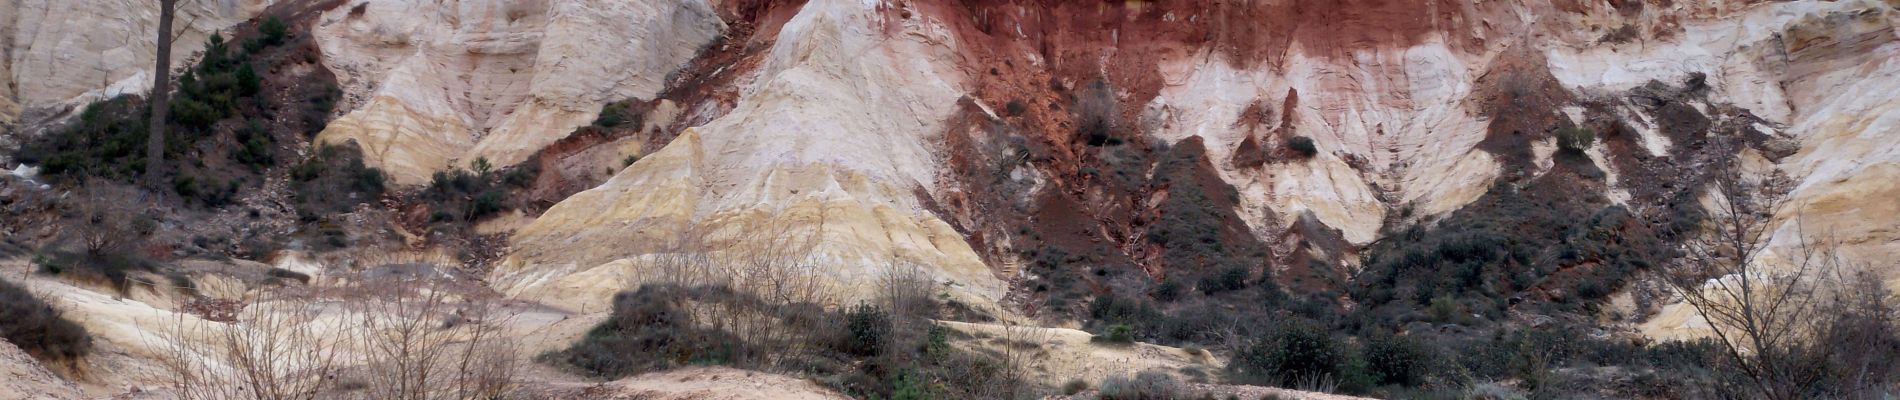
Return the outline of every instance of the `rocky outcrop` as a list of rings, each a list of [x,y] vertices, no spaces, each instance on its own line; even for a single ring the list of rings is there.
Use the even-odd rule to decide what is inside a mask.
[[[1217,175],[1240,194],[1235,211],[1256,237],[1273,244],[1293,230],[1335,236],[1345,252],[1376,240],[1389,224],[1427,223],[1477,200],[1502,179],[1521,180],[1550,171],[1556,144],[1543,129],[1558,123],[1630,125],[1643,155],[1595,148],[1586,155],[1604,174],[1613,202],[1635,205],[1630,188],[1655,178],[1615,160],[1668,155],[1672,144],[1661,116],[1618,97],[1652,81],[1683,83],[1700,73],[1710,92],[1692,111],[1706,120],[1730,106],[1765,122],[1751,131],[1803,144],[1779,165],[1805,180],[1795,195],[1808,206],[1804,221],[1832,221],[1851,247],[1867,255],[1894,254],[1890,207],[1857,205],[1889,191],[1887,158],[1895,147],[1878,141],[1893,101],[1876,93],[1889,89],[1894,10],[1879,1],[1742,5],[1712,1],[1648,7],[1569,2],[1434,3],[1423,14],[1363,3],[1341,9],[1267,1],[1238,9],[1137,5],[1048,9],[1011,4],[975,8],[926,2],[872,5],[820,2],[805,5],[784,25],[763,64],[741,80],[737,105],[594,189],[560,203],[516,235],[517,251],[496,277],[514,293],[579,293],[600,305],[621,279],[636,272],[655,242],[710,225],[743,226],[758,220],[785,221],[816,240],[844,287],[877,274],[878,266],[910,261],[935,267],[939,277],[990,299],[1012,253],[989,242],[1016,234],[1017,220],[1002,228],[970,226],[972,210],[936,210],[935,202],[967,207],[968,192],[989,183],[948,171],[961,141],[998,142],[1000,138],[956,139],[938,132],[963,128],[970,118],[998,123],[1030,108],[1066,105],[1090,76],[1105,79],[1114,111],[1136,126],[1115,127],[1168,145],[1199,137],[1213,161]],[[1047,147],[1048,157],[1008,173],[1030,191],[1064,193],[1085,208],[1102,207],[1096,184],[1076,179],[1092,156],[1074,137],[1076,114],[1060,110],[1027,113],[1017,127]],[[1251,30],[1220,23],[1239,16],[1283,13],[1337,19],[1330,24],[1363,28],[1349,32],[1293,20],[1287,29]],[[1312,158],[1275,157],[1295,135],[1313,139],[1319,152]],[[1112,233],[1147,217],[1105,214],[1089,216]],[[1296,228],[1298,221],[1317,221],[1324,229]],[[1008,194],[1023,204],[1038,194]],[[1132,240],[1104,234],[1086,240]],[[1075,31],[1092,23],[1109,29]]]
[[[629,98],[650,98],[665,85],[662,79],[720,34],[724,26],[704,0],[674,0],[627,2],[578,0],[518,1],[371,1],[327,11],[315,29],[327,66],[338,74],[354,109],[331,123],[318,137],[321,142],[355,141],[364,148],[366,161],[387,171],[398,183],[425,183],[434,171],[463,167],[480,157],[500,166],[512,165],[594,119],[604,103]]]
[[[560,202],[515,235],[517,252],[497,271],[497,280],[512,293],[564,305],[601,304],[627,280],[618,278],[643,268],[639,257],[663,251],[651,244],[668,242],[692,230],[716,231],[738,227],[769,227],[780,235],[816,240],[810,253],[848,298],[864,296],[889,269],[906,262],[927,265],[934,278],[958,286],[956,291],[990,303],[1000,298],[1005,287],[957,232],[924,207],[916,192],[935,181],[940,155],[931,151],[958,96],[961,75],[935,62],[955,58],[955,43],[928,19],[893,20],[880,13],[879,7],[846,1],[819,1],[808,4],[783,27],[771,52],[744,89],[736,107],[724,117],[688,131],[661,150],[631,165],[606,183]]]
[[[12,344],[0,340],[0,399],[11,400],[36,400],[77,399],[82,398],[76,386],[43,367],[40,363]]]
[[[122,94],[140,94],[150,90],[158,13],[157,2],[141,0],[23,0],[0,4],[0,43],[4,43],[5,54],[0,61],[0,122],[9,125],[60,116],[77,106]],[[177,66],[194,57],[211,34],[252,18],[275,1],[271,0],[238,0],[230,1],[183,1],[178,7],[172,65]],[[31,121],[21,121],[22,112],[30,112]]]
[[[1900,144],[1891,137],[1900,118],[1900,102],[1893,94],[1900,82],[1900,11],[1878,1],[1852,1],[1833,3],[1785,3],[1754,7],[1729,18],[1687,24],[1681,40],[1644,46],[1627,46],[1611,49],[1553,49],[1553,59],[1565,59],[1566,68],[1552,68],[1566,84],[1607,91],[1694,72],[1706,73],[1712,97],[1746,108],[1769,122],[1756,128],[1792,139],[1799,149],[1761,168],[1779,168],[1798,181],[1767,240],[1771,252],[1791,253],[1803,238],[1833,242],[1848,259],[1883,260],[1900,253],[1899,204],[1891,200],[1900,193],[1896,178]],[[1686,306],[1676,305],[1643,326],[1644,332],[1657,337],[1691,337],[1707,329]],[[1900,283],[1900,270],[1872,265],[1873,271],[1891,284]]]
[[[1770,242],[1786,248],[1805,230],[1827,232],[1857,259],[1883,259],[1899,253],[1899,148],[1889,136],[1899,120],[1900,14],[1891,1],[1789,2],[1677,1],[1665,6],[1641,2],[1519,1],[1330,2],[1324,1],[1059,3],[819,0],[808,4],[694,0],[396,1],[343,1],[310,27],[346,95],[342,114],[318,135],[319,142],[358,142],[367,160],[404,184],[426,183],[432,173],[484,158],[494,165],[514,165],[561,142],[568,157],[544,164],[585,171],[541,201],[560,201],[513,232],[513,250],[489,278],[507,293],[576,310],[601,305],[689,235],[714,237],[695,251],[730,253],[745,248],[718,235],[759,236],[761,230],[810,242],[809,256],[843,298],[865,295],[865,285],[898,265],[919,264],[959,295],[980,303],[1002,301],[1024,253],[1010,242],[1059,230],[1082,232],[1062,239],[1117,253],[1106,259],[1166,275],[1146,232],[1171,194],[1151,163],[1174,145],[1202,146],[1214,177],[1235,191],[1231,218],[1281,258],[1292,243],[1327,243],[1328,260],[1350,269],[1353,250],[1378,241],[1386,228],[1434,221],[1480,199],[1491,189],[1552,171],[1555,125],[1627,126],[1584,155],[1599,169],[1612,202],[1641,209],[1654,194],[1636,188],[1671,176],[1639,163],[1689,145],[1673,134],[1669,115],[1631,99],[1658,86],[1697,86],[1702,96],[1665,111],[1686,118],[1738,124],[1788,150],[1754,158],[1801,180]],[[148,2],[27,0],[0,6],[0,34],[9,35],[0,116],[55,110],[105,95],[142,90],[152,15]],[[188,2],[181,59],[211,31],[239,22],[272,1]],[[633,99],[648,116],[637,134],[561,141],[595,120],[604,103]],[[1083,132],[1084,113],[1100,111],[1134,151],[1105,151]],[[1100,166],[1135,158],[1126,187],[1106,188]],[[1293,158],[1286,142],[1295,136],[1313,139],[1317,153]],[[601,170],[616,171],[602,184],[561,199],[598,179]],[[1100,94],[1100,104],[1078,108],[1078,98]]]

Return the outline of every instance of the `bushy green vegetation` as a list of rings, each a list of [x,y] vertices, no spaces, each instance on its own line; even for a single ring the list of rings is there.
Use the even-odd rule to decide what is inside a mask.
[[[75,121],[63,128],[43,135],[25,144],[17,156],[25,163],[40,164],[44,175],[61,183],[77,183],[88,177],[97,177],[113,181],[128,182],[143,173],[145,166],[145,144],[148,128],[144,121],[147,115],[142,109],[142,103],[130,96],[121,96],[108,100],[88,105]]]
[[[856,306],[849,308],[844,314],[847,332],[840,347],[846,353],[861,356],[874,356],[883,353],[891,338],[892,322],[887,314],[878,307],[862,302]]]
[[[1304,158],[1310,158],[1316,156],[1318,152],[1315,142],[1311,138],[1303,136],[1294,136],[1287,139],[1287,146],[1294,152]]]
[[[1111,343],[1131,343],[1135,341],[1133,328],[1129,325],[1125,324],[1114,324],[1106,328],[1104,334],[1094,337],[1093,340]]]
[[[234,203],[241,187],[262,183],[264,171],[277,165],[295,150],[283,148],[272,130],[280,127],[273,100],[261,95],[267,78],[259,71],[284,58],[289,26],[270,17],[260,24],[260,33],[241,49],[233,49],[221,33],[210,36],[200,60],[177,77],[176,91],[171,95],[168,133],[163,151],[165,159],[180,162],[165,163],[155,187],[167,188],[194,206],[217,208]],[[72,122],[25,142],[19,155],[21,162],[44,165],[43,172],[52,182],[74,186],[93,178],[109,182],[134,183],[144,176],[147,165],[145,146],[149,128],[149,105],[144,99],[123,96],[90,105]],[[320,127],[334,99],[311,99],[323,105],[315,117],[306,116],[301,123],[308,129]]]
[[[239,116],[238,104],[260,93],[262,79],[251,64],[248,53],[231,53],[222,35],[214,34],[209,38],[200,63],[179,77],[178,90],[171,101],[171,112],[175,122],[184,127],[197,136],[203,136],[212,124],[228,117]]]
[[[1432,357],[1429,350],[1421,343],[1408,337],[1385,335],[1378,335],[1365,340],[1360,357],[1366,376],[1376,385],[1390,385],[1413,386],[1423,383],[1423,378],[1427,373]]]
[[[630,100],[610,103],[604,105],[600,113],[592,124],[596,127],[607,128],[617,128],[621,127],[640,128],[644,123],[644,114]]]
[[[1527,300],[1520,293],[1536,288],[1553,295],[1537,305],[1562,310],[1581,310],[1624,286],[1629,277],[1673,256],[1669,243],[1660,236],[1667,225],[1650,224],[1635,218],[1627,209],[1565,181],[1546,177],[1521,188],[1501,184],[1468,209],[1453,214],[1432,227],[1414,226],[1395,233],[1365,253],[1353,295],[1366,305],[1390,313],[1426,306],[1457,309],[1489,319],[1501,317],[1509,299]],[[1587,262],[1594,267],[1556,274],[1560,270]],[[1380,318],[1398,317],[1387,313]]]
[[[255,122],[252,122],[236,132],[236,138],[240,147],[231,154],[232,159],[243,165],[250,167],[253,171],[259,171],[275,164],[275,156],[272,147],[275,143],[274,139],[262,125]]]
[[[299,217],[306,222],[316,222],[318,216],[350,211],[356,205],[373,201],[387,190],[387,178],[381,170],[363,165],[359,149],[351,145],[320,145],[316,150],[315,154],[293,166],[290,172],[292,194]]]
[[[1211,274],[1202,277],[1196,287],[1205,295],[1214,295],[1224,292],[1245,289],[1250,274],[1248,268],[1235,266],[1226,268]]]
[[[753,349],[726,332],[701,327],[684,308],[692,297],[686,288],[650,285],[615,296],[613,311],[606,320],[592,329],[573,347],[549,356],[595,376],[620,377],[682,365],[697,364],[725,364]]]
[[[276,16],[267,16],[257,24],[257,36],[244,42],[244,47],[247,52],[255,53],[264,48],[283,44],[291,34],[289,25]]]
[[[1558,146],[1561,150],[1574,153],[1580,153],[1590,148],[1593,144],[1595,140],[1595,133],[1589,129],[1578,127],[1559,128],[1555,133]]]
[[[439,171],[433,174],[430,184],[423,193],[423,198],[431,204],[431,220],[435,222],[472,222],[504,211],[519,208],[523,205],[510,198],[511,190],[524,188],[533,181],[533,176],[537,171],[527,164],[498,172],[485,158],[479,158],[471,162],[468,169],[457,169],[449,171]]]
[[[1348,356],[1343,344],[1334,336],[1318,326],[1304,323],[1293,323],[1279,327],[1268,336],[1238,351],[1229,366],[1238,376],[1265,383],[1280,384],[1313,379],[1336,379],[1341,376]]]
[[[1009,359],[957,349],[949,344],[949,331],[928,321],[944,309],[933,296],[918,296],[915,300],[924,303],[892,308],[886,305],[905,302],[861,303],[835,310],[797,301],[769,300],[722,286],[683,286],[650,284],[616,296],[612,314],[573,347],[549,354],[542,358],[595,376],[612,378],[692,364],[713,364],[802,374],[856,397],[897,399],[998,398],[992,393],[1016,393],[1016,398],[1028,392],[997,392],[1000,387],[1022,388],[1027,385],[1009,370]],[[713,314],[693,311],[719,310]]]

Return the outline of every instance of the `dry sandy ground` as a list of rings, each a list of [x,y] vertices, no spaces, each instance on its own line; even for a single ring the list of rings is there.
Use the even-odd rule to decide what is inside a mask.
[[[1023,327],[955,322],[938,323],[968,337],[954,339],[954,345],[989,352],[1000,352],[1004,345],[1014,344],[1024,352],[1031,371],[1030,378],[1050,387],[1058,387],[1071,380],[1081,380],[1095,387],[1109,376],[1127,376],[1144,371],[1166,372],[1185,382],[1202,379],[1223,369],[1226,362],[1203,350],[1194,350],[1143,343],[1121,344],[1091,342],[1093,335],[1080,330],[1057,328]],[[1196,383],[1186,383],[1186,392],[1196,397],[1205,392],[1216,399],[1224,399],[1231,395],[1248,400],[1260,399],[1270,394],[1286,399],[1319,400],[1346,400],[1363,398],[1266,387]],[[1051,396],[1047,399],[1093,400],[1097,394],[1093,389],[1071,396]]]
[[[53,399],[80,399],[78,388],[44,368],[35,360],[10,343],[0,340],[0,400]]]
[[[1235,398],[1247,400],[1263,399],[1270,395],[1275,396],[1280,399],[1295,400],[1362,400],[1368,398],[1264,387],[1254,386],[1222,385],[1191,383],[1185,385],[1185,391],[1190,396],[1199,396],[1206,394],[1205,398],[1220,399]],[[1092,389],[1074,395],[1062,396],[1047,396],[1044,400],[1095,400],[1099,393]]]
[[[676,370],[646,374],[615,381],[593,384],[577,383],[557,384],[525,394],[524,398],[595,400],[731,400],[754,399],[811,400],[845,400],[850,398],[806,380],[783,375],[721,367],[691,367]]]

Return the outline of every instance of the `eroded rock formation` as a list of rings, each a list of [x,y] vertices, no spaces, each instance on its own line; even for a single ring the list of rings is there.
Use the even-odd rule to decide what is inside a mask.
[[[664,78],[722,32],[724,26],[704,2],[687,0],[624,2],[558,0],[506,2],[484,1],[447,2],[397,1],[362,2],[325,13],[316,28],[327,66],[336,71],[355,109],[330,124],[318,138],[327,142],[357,141],[364,148],[368,161],[382,168],[400,183],[425,183],[434,171],[463,167],[480,157],[499,165],[514,164],[594,119],[604,103],[629,98],[649,98],[664,87]]]
[[[1781,169],[1799,181],[1770,241],[1784,249],[1806,232],[1827,232],[1853,258],[1886,259],[1900,253],[1900,139],[1900,14],[1893,1],[1785,2],[1721,1],[1269,1],[1249,2],[809,1],[340,1],[309,25],[347,99],[317,141],[358,143],[369,161],[403,184],[425,184],[433,173],[483,159],[502,167],[530,161],[564,189],[543,191],[550,208],[526,215],[487,282],[508,295],[582,313],[595,312],[671,254],[754,252],[756,235],[796,238],[840,302],[865,295],[894,267],[917,265],[963,300],[984,305],[1023,303],[1056,276],[1033,270],[1042,259],[1153,278],[1235,260],[1274,272],[1346,275],[1359,262],[1355,254],[1399,227],[1436,222],[1499,190],[1516,190],[1559,170],[1557,127],[1595,128],[1600,144],[1579,153],[1602,176],[1584,186],[1644,217],[1698,196],[1709,157],[1736,157],[1757,169]],[[51,117],[98,96],[142,91],[152,14],[145,2],[95,0],[78,2],[22,1],[0,6],[0,32],[6,35],[4,119],[41,112]],[[1226,251],[1218,262],[1167,256],[1168,213],[1183,209],[1221,217],[1204,237]],[[252,17],[271,1],[201,2],[184,11],[193,30],[180,40],[181,59],[210,32]],[[81,312],[123,315],[96,323],[107,341],[134,341],[121,319],[150,318],[151,310],[102,309],[105,299],[72,295]],[[1684,310],[1671,309],[1645,327],[1654,336],[1678,336],[1695,330]],[[641,119],[634,127],[586,129],[614,101]],[[1701,144],[1715,134],[1747,139],[1732,154],[1714,154]],[[1110,282],[1077,273],[1076,291],[1109,292]],[[1295,137],[1313,141],[1310,157],[1290,147]],[[1900,280],[1900,270],[1880,269],[1888,281]]]

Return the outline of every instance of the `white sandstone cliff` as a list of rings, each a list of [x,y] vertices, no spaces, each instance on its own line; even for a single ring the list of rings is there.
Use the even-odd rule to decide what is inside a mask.
[[[425,183],[433,172],[464,167],[479,157],[501,166],[513,164],[596,118],[602,104],[628,98],[649,98],[664,87],[663,79],[721,33],[725,26],[703,0],[614,1],[594,0],[538,0],[534,1],[375,1],[331,10],[322,17],[315,32],[324,54],[324,63],[338,75],[354,110],[332,122],[318,137],[323,142],[357,141],[364,149],[368,163],[385,169],[398,183]]]

